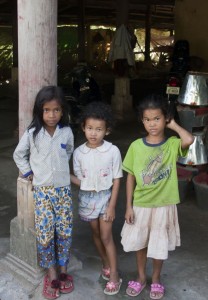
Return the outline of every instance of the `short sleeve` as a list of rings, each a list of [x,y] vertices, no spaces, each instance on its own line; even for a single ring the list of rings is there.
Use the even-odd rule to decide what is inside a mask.
[[[115,146],[114,145],[113,161],[113,176],[114,180],[116,178],[121,178],[123,176],[122,167],[122,162],[121,155],[119,149]]]

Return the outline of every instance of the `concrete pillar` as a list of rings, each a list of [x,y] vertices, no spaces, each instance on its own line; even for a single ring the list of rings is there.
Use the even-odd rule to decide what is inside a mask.
[[[57,83],[57,0],[18,0],[18,36],[19,88],[19,136],[21,137],[26,128],[32,120],[32,111],[35,97],[40,88],[43,86]],[[5,258],[3,263],[13,271],[17,276],[30,282],[34,285],[38,284],[43,274],[43,270],[39,268],[37,260],[36,237],[34,231],[34,222],[33,195],[29,181],[19,178],[17,182],[17,192],[18,212],[17,217],[11,221],[10,234],[10,252]]]
[[[8,253],[5,259],[4,264],[9,267],[9,269],[15,273],[19,279],[23,279],[28,282],[35,286],[39,283],[44,273],[43,269],[39,268],[37,259],[37,255],[36,238],[34,226],[34,202],[33,197],[32,186],[30,182],[22,178],[18,178],[17,183],[17,216],[11,221],[10,226],[10,253]]]
[[[37,1],[29,0],[18,0],[18,50],[19,58],[18,56],[19,64],[19,135],[21,136],[31,121],[32,111],[35,97],[39,89],[43,86],[57,83],[57,0],[35,0]]]

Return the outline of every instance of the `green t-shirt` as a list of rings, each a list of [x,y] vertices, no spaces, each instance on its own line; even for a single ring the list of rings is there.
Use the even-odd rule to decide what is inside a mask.
[[[136,177],[136,187],[134,191],[134,197],[133,204],[134,206],[149,207],[157,207],[180,203],[179,197],[178,184],[176,163],[179,156],[186,156],[188,149],[184,150],[181,149],[181,140],[176,137],[171,137],[158,144],[148,144],[145,138],[141,139],[138,139],[131,144],[123,161],[123,169]]]

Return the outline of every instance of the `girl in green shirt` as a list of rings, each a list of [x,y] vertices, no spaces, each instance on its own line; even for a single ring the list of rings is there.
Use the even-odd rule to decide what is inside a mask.
[[[177,175],[176,164],[178,156],[185,156],[189,147],[193,142],[195,137],[176,123],[174,119],[168,116],[168,108],[167,101],[160,96],[156,95],[151,95],[143,100],[139,106],[140,116],[147,133],[146,137],[134,141],[130,146],[123,162],[123,168],[127,173],[126,189],[127,201],[125,217],[125,222],[121,234],[122,238],[121,242],[125,251],[136,251],[137,265],[138,276],[135,281],[129,281],[126,293],[130,296],[135,296],[139,295],[146,285],[146,263],[148,257],[152,258],[153,263],[152,282],[150,292],[150,299],[161,299],[164,294],[164,287],[160,281],[160,275],[162,268],[163,262],[168,256],[168,251],[174,250],[176,246],[180,246],[180,234],[176,204],[179,203],[179,199]],[[165,138],[165,128],[168,128],[176,132],[179,137]]]

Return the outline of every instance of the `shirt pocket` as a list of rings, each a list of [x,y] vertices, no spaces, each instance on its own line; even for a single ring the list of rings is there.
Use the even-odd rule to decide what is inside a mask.
[[[67,145],[63,143],[60,144],[59,152],[61,157],[63,158],[67,158],[68,157],[67,154],[67,150],[66,152],[67,146]]]

